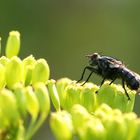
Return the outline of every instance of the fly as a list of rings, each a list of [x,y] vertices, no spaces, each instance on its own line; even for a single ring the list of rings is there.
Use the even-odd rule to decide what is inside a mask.
[[[120,61],[114,58],[107,56],[102,56],[97,53],[95,53],[86,56],[89,58],[89,65],[85,67],[82,73],[81,78],[76,82],[80,82],[83,78],[86,70],[89,70],[90,72],[90,73],[86,80],[82,85],[84,85],[89,79],[93,73],[97,73],[96,74],[103,77],[103,79],[100,86],[102,86],[106,79],[110,80],[112,81],[108,84],[110,85],[117,79],[121,79],[122,81],[122,86],[128,99],[129,100],[130,100],[129,93],[128,95],[127,91],[125,87],[125,83],[131,90],[135,90],[138,91],[140,86],[140,76],[134,72],[130,70]]]

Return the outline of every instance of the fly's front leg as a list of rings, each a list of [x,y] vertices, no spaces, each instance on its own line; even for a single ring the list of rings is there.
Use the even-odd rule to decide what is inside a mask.
[[[83,86],[86,82],[88,82],[89,79],[93,72],[93,70],[89,75],[85,82],[81,85]]]
[[[81,77],[77,82],[78,83],[79,82],[83,79],[86,69],[88,69],[88,66],[86,66],[83,71]]]
[[[91,72],[86,80],[82,85],[84,85],[89,79],[93,72],[96,73],[98,73],[98,70],[95,68],[88,66],[86,66],[83,71],[81,77],[77,82],[77,83],[81,81],[83,79],[86,69],[90,71],[91,71]]]

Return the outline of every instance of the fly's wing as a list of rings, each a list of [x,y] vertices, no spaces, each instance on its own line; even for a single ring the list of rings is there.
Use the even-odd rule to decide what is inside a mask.
[[[118,68],[124,66],[123,62],[111,57],[105,57],[105,59],[109,65],[110,68]]]
[[[134,72],[132,73],[135,75],[136,79],[138,79],[140,82],[140,75]]]
[[[134,72],[132,73],[134,74],[136,79],[137,79],[137,82],[138,80],[140,85],[140,75]],[[140,95],[140,86],[137,91],[138,95]]]

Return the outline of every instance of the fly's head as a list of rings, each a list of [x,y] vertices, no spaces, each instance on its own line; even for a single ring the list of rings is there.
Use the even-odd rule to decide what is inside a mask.
[[[88,55],[85,56],[89,58],[89,63],[91,66],[95,66],[98,65],[98,61],[100,57],[101,56],[97,53],[92,53],[94,54]]]

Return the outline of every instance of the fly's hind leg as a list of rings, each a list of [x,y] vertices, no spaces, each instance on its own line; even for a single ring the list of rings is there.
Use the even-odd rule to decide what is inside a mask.
[[[126,95],[129,101],[130,100],[131,100],[128,93],[127,92],[126,88],[125,87],[125,82],[122,78],[122,86],[124,89]]]

